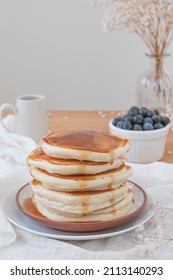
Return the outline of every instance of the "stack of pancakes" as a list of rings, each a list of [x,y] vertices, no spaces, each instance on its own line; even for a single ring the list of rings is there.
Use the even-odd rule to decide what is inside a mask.
[[[131,208],[133,201],[133,193],[128,184],[127,179],[132,173],[132,169],[124,163],[126,154],[130,147],[128,139],[99,131],[60,131],[46,136],[41,140],[39,148],[35,150],[28,156],[27,160],[33,180],[29,183],[33,191],[33,195],[32,199],[35,206],[41,214],[51,220],[69,222],[89,222],[104,221],[120,217],[128,213]]]

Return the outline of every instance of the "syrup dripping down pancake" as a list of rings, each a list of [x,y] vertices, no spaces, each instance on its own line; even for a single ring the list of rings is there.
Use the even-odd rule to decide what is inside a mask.
[[[27,162],[30,166],[38,168],[47,171],[51,173],[56,173],[61,175],[88,174],[96,174],[104,172],[110,170],[115,169],[119,167],[124,163],[125,159],[123,158],[119,158],[115,160],[111,163],[107,162],[108,163],[100,162],[96,162],[82,161],[71,159],[69,159],[71,160],[54,158],[47,155],[43,152],[41,148],[39,148],[35,150],[27,157]]]
[[[104,191],[86,192],[82,194],[79,192],[71,193],[55,191],[49,190],[43,187],[41,183],[36,181],[31,182],[31,186],[33,190],[33,202],[35,206],[41,214],[49,219],[61,221],[74,221],[78,222],[93,221],[104,221],[111,218],[115,218],[119,217],[123,215],[129,211],[133,201],[133,193],[126,183],[114,190]]]
[[[132,175],[132,168],[124,164],[119,167],[119,168],[109,171],[98,174],[92,175],[69,175],[69,176],[54,174],[48,172],[37,168],[30,168],[30,172],[33,178],[37,180],[42,182],[45,187],[56,190],[65,191],[78,191],[101,190],[105,190],[118,187],[120,185],[128,178]]]

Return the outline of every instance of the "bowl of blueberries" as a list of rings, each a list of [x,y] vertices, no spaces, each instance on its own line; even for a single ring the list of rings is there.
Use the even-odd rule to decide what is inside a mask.
[[[156,161],[160,160],[163,156],[165,147],[166,139],[170,127],[169,122],[170,124],[170,119],[166,116],[160,114],[159,110],[151,110],[145,107],[132,106],[127,112],[127,113],[121,116],[117,117],[113,119],[109,122],[109,128],[112,134],[125,136],[127,138],[131,141],[131,147],[127,155],[127,161],[135,163],[147,163]]]

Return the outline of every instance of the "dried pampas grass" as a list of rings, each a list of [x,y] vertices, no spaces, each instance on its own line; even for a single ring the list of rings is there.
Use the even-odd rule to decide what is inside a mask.
[[[173,1],[169,0],[88,0],[91,5],[99,5],[105,9],[105,14],[102,23],[103,29],[106,31],[110,31],[119,29],[135,33],[141,38],[148,47],[151,53],[152,54],[158,56],[165,54],[170,43],[173,35]]]

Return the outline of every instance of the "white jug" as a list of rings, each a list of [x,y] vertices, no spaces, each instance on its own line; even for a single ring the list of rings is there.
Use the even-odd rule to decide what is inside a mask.
[[[45,96],[39,95],[24,95],[19,97],[18,97],[16,101],[16,107],[13,105],[9,103],[5,103],[0,106],[0,122],[3,126],[8,132],[13,132],[26,136],[30,137],[36,141],[37,142],[48,132],[47,115],[45,105]],[[10,111],[12,110],[15,115],[16,118],[14,131],[10,131],[5,125],[3,121],[2,115],[4,111]]]

